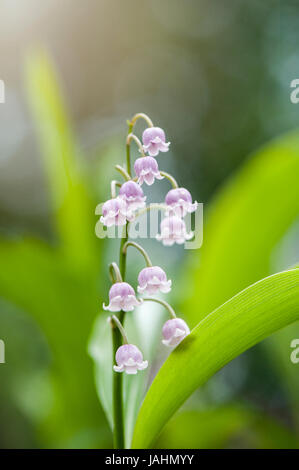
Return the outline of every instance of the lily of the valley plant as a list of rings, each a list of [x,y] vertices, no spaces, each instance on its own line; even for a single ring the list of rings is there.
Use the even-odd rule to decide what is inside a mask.
[[[188,233],[186,227],[184,218],[187,214],[196,211],[197,203],[192,201],[191,195],[187,189],[179,187],[175,179],[169,174],[160,170],[156,157],[161,153],[168,152],[170,143],[166,141],[165,133],[160,127],[155,127],[149,117],[142,113],[135,115],[129,123],[128,133],[126,143],[126,152],[127,164],[126,169],[116,164],[116,168],[125,180],[122,184],[114,179],[111,183],[111,199],[103,203],[101,221],[106,227],[117,226],[123,226],[123,234],[120,245],[119,264],[112,262],[109,267],[109,271],[112,283],[109,293],[109,305],[103,304],[104,309],[112,312],[109,321],[111,325],[115,360],[113,382],[114,443],[117,448],[124,448],[124,427],[122,385],[122,373],[134,374],[148,367],[148,361],[143,359],[143,354],[136,345],[129,343],[123,324],[126,312],[132,311],[145,301],[153,301],[162,304],[168,311],[170,318],[164,325],[162,329],[162,341],[165,346],[174,347],[180,343],[190,332],[189,328],[183,319],[177,317],[172,307],[165,301],[151,296],[160,292],[166,295],[171,289],[171,283],[162,267],[153,265],[147,252],[138,244],[129,240],[129,223],[133,221],[142,213],[151,208],[146,206],[146,200],[142,188],[143,183],[150,186],[157,180],[167,178],[173,187],[166,195],[164,204],[159,206],[164,209],[165,216],[162,220],[159,233],[155,238],[166,246],[171,246],[176,243],[181,244],[193,237],[193,233]],[[138,294],[145,297],[138,298],[134,289],[131,285],[125,282],[126,262],[127,250],[130,246],[138,250],[143,255],[146,265],[138,275]],[[137,144],[141,156],[134,163],[134,176],[131,171],[130,145],[133,140]],[[144,119],[147,125],[142,136],[142,143],[133,132],[134,126],[138,119]]]

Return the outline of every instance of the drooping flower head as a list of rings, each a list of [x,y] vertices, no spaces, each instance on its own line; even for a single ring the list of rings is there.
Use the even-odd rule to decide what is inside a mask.
[[[190,330],[188,326],[184,320],[179,318],[169,319],[163,326],[162,331],[163,338],[162,343],[167,346],[175,346],[181,342],[186,336],[190,334]]]
[[[145,202],[146,198],[143,193],[142,189],[139,184],[138,184],[133,181],[126,181],[121,187],[119,191],[119,197],[123,198],[126,201],[127,205],[127,209],[132,211],[143,208],[145,206]]]
[[[190,240],[194,236],[194,232],[187,233],[185,222],[180,217],[176,216],[170,216],[172,217],[167,217],[163,219],[161,223],[160,228],[161,233],[156,235],[156,239],[159,241],[162,241],[163,245],[167,246],[171,246],[175,243],[179,244],[183,244],[186,240]]]
[[[142,303],[137,300],[134,290],[131,285],[125,282],[117,282],[111,286],[109,293],[109,304],[107,307],[104,303],[103,306],[104,310],[108,310],[112,312],[116,312],[122,310],[126,312],[134,310],[134,307],[139,305]]]
[[[148,361],[143,361],[143,357],[142,353],[138,348],[138,347],[132,344],[124,344],[117,349],[115,357],[117,365],[118,366],[114,365],[114,371],[119,372],[125,372],[128,374],[137,374],[137,371],[146,369],[148,366]]]
[[[102,215],[99,221],[105,225],[105,226],[110,227],[114,225],[120,226],[125,225],[127,221],[131,221],[134,220],[134,216],[131,210],[127,206],[127,204],[125,200],[119,197],[106,201],[103,205],[102,210]]]
[[[138,281],[139,285],[138,285],[137,289],[140,294],[147,293],[150,295],[157,293],[159,291],[166,293],[170,292],[171,288],[171,280],[167,280],[167,276],[163,269],[157,266],[153,266],[151,267],[147,267],[142,269],[138,276]]]
[[[165,198],[165,202],[168,207],[166,213],[170,215],[175,215],[179,217],[184,217],[188,213],[192,213],[197,209],[198,203],[196,202],[192,203],[192,197],[190,193],[187,189],[183,188],[176,188],[170,190],[167,194]]]
[[[152,185],[155,179],[163,179],[163,177],[160,173],[157,161],[152,157],[148,156],[139,158],[135,161],[134,168],[136,174],[138,178],[138,182],[141,186],[144,182],[148,185]]]
[[[166,138],[163,129],[156,127],[148,127],[143,133],[142,137],[144,150],[149,153],[150,156],[157,156],[161,150],[161,152],[167,152],[169,149],[170,142],[166,143]]]

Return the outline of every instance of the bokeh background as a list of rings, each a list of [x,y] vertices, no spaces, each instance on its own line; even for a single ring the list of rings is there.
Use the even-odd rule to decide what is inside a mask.
[[[299,75],[299,7],[296,1],[226,0],[151,0],[144,2],[133,0],[63,0],[0,0],[0,77],[6,84],[6,102],[0,106],[0,337],[6,343],[6,364],[0,364],[0,447],[108,447],[112,445],[111,433],[96,392],[101,376],[88,354],[88,343],[103,300],[107,298],[108,280],[106,265],[117,256],[117,241],[98,240],[94,235],[96,205],[108,197],[113,165],[125,161],[126,120],[137,112],[146,112],[157,125],[163,127],[172,143],[170,152],[159,157],[160,167],[174,174],[182,186],[190,188],[195,199],[204,203],[205,223],[209,223],[209,213],[229,185],[242,174],[241,190],[222,211],[223,219],[254,191],[254,175],[245,172],[253,159],[264,161],[262,152],[253,158],[252,153],[281,134],[297,128],[299,108],[290,102],[290,82]],[[222,370],[191,398],[169,423],[157,442],[159,447],[297,447],[299,426],[299,367],[289,362],[290,341],[298,335],[298,324],[244,354]],[[168,250],[151,241],[144,242],[153,259],[162,260],[174,284],[172,300],[194,326],[198,311],[206,313],[249,284],[267,275],[298,263],[299,226],[298,221],[298,164],[294,165],[289,199],[283,197],[289,190],[283,169],[271,176],[271,183],[252,204],[258,213],[260,203],[264,210],[247,240],[245,230],[238,235],[230,224],[225,228],[227,257],[225,275],[231,278],[230,289],[224,290],[220,277],[215,274],[215,303],[194,296],[194,283],[201,268],[201,256],[212,251],[218,229],[217,224],[204,231],[203,249],[191,254],[179,247]],[[141,260],[132,254],[129,261],[129,280],[136,284],[136,265],[142,266]],[[167,183],[158,183],[154,199],[161,200],[168,188]],[[164,358],[157,346],[157,358],[151,377]],[[241,224],[243,228],[254,219],[254,210]],[[267,216],[273,205],[277,205],[276,218]],[[240,270],[236,271],[236,261],[244,258]],[[265,165],[264,173],[271,172],[271,165]],[[136,133],[144,129],[138,124]]]

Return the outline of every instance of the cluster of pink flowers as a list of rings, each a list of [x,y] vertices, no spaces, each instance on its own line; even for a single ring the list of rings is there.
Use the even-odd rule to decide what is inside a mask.
[[[188,233],[184,219],[187,214],[195,211],[197,207],[197,202],[192,202],[192,196],[187,189],[178,187],[176,181],[168,174],[160,171],[156,158],[160,152],[168,152],[170,143],[166,141],[165,132],[159,127],[150,126],[142,134],[142,144],[134,134],[128,134],[127,146],[130,142],[130,138],[134,139],[138,146],[142,156],[135,161],[134,168],[136,176],[132,178],[124,169],[123,173],[127,180],[122,184],[118,184],[120,188],[118,194],[113,194],[111,199],[103,203],[101,221],[107,228],[114,225],[123,226],[135,219],[140,209],[146,208],[146,200],[142,188],[143,183],[151,186],[155,181],[167,177],[174,187],[166,194],[164,207],[165,215],[160,226],[160,233],[155,237],[166,246],[170,246],[175,243],[181,244],[193,237],[193,232]],[[103,304],[103,308],[112,312],[128,312],[133,310],[145,300],[152,300],[162,303],[168,310],[172,318],[165,323],[162,329],[163,344],[172,347],[178,345],[190,332],[187,324],[181,318],[177,318],[172,308],[166,302],[151,298],[137,299],[134,287],[123,281],[117,267],[109,293],[109,305]],[[144,249],[136,243],[127,241],[123,247],[124,251],[129,245],[134,246],[144,255],[147,266],[139,272],[137,290],[140,295],[146,294],[151,296],[160,292],[164,294],[169,293],[171,289],[171,280],[168,280],[165,272],[161,267],[152,265]],[[123,336],[124,344],[117,349],[115,358],[117,363],[114,367],[115,372],[125,372],[129,374],[136,374],[138,370],[144,370],[148,364],[143,358],[141,351],[134,344],[128,344],[123,328],[116,317],[112,315],[111,320],[120,330]],[[115,271],[116,263],[112,263]]]

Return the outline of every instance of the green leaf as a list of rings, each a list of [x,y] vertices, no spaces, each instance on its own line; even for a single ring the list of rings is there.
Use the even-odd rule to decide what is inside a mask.
[[[298,186],[299,164],[299,134],[296,130],[274,140],[257,151],[241,169],[218,192],[207,212],[207,221],[204,226],[204,243],[197,256],[193,256],[189,266],[188,286],[189,292],[181,309],[192,324],[196,323],[211,311],[241,290],[260,279],[269,275],[278,270],[285,269],[285,266],[274,267],[273,253],[279,242],[299,216],[299,195]],[[292,400],[294,411],[298,410],[297,390],[299,382],[297,370],[289,360],[289,342],[294,336],[296,327],[292,326],[284,332],[280,332],[264,344],[264,351],[274,357],[271,364],[279,373],[283,384]]]
[[[298,186],[299,164],[299,135],[297,130],[271,142],[259,150],[230,180],[218,193],[208,210],[207,221],[204,226],[204,240],[202,248],[190,258],[188,282],[189,294],[182,310],[192,324],[196,324],[199,320],[234,295],[254,282],[273,273],[271,266],[271,257],[274,247],[299,215],[299,197]]]
[[[37,134],[39,142],[55,215],[56,230],[61,242],[61,248],[68,257],[71,263],[81,269],[95,263],[94,250],[96,239],[94,235],[94,211],[96,206],[89,193],[84,164],[71,129],[64,101],[61,95],[57,75],[50,59],[44,51],[36,51],[28,57],[26,65],[27,86],[29,102],[37,129]]]
[[[163,427],[174,413],[195,390],[226,364],[243,352],[274,332],[299,319],[299,270],[295,269],[271,276],[260,281],[244,290],[215,310],[201,321],[186,339],[173,351],[156,376],[146,396],[138,416],[133,438],[133,448],[149,447],[153,443]]]

